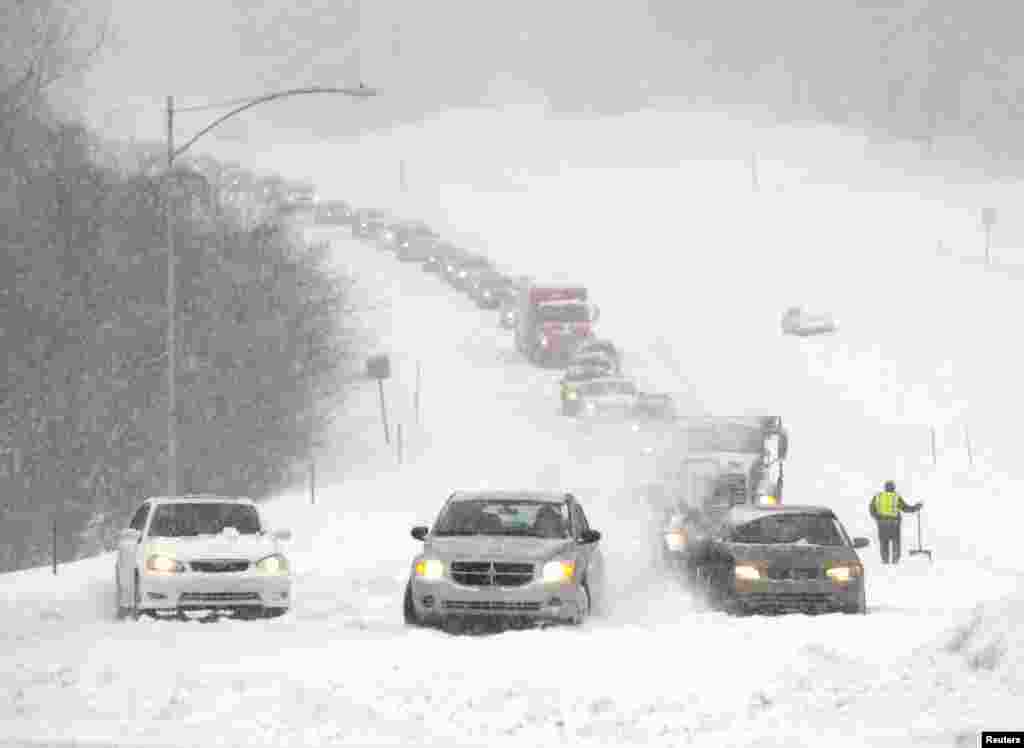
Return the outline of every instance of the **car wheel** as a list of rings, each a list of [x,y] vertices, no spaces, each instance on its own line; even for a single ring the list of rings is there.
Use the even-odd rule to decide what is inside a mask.
[[[572,621],[573,625],[579,626],[585,623],[589,617],[591,612],[591,597],[589,587],[585,581],[580,587],[582,595],[582,601],[579,607],[577,614]]]
[[[115,567],[115,587],[116,619],[119,620],[123,620],[127,618],[129,614],[129,607],[122,605],[122,591],[120,583],[120,575],[119,568]]]
[[[129,617],[134,621],[138,621],[142,614],[141,603],[141,592],[139,584],[139,579],[138,572],[134,573],[132,587],[132,603],[129,612]]]
[[[411,626],[417,626],[421,625],[420,621],[416,613],[411,588],[411,584],[407,584],[404,597],[403,608],[403,616],[405,624]]]
[[[865,615],[867,612],[865,585],[862,584],[858,603],[845,609],[844,612],[848,614],[856,614]]]

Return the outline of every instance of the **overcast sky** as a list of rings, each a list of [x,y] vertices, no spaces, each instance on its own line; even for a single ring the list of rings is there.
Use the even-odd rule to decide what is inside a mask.
[[[382,98],[358,104],[335,96],[297,98],[260,107],[217,132],[224,139],[261,139],[273,132],[293,140],[307,136],[311,140],[342,138],[454,106],[542,103],[548,99],[596,101],[604,97],[642,93],[651,83],[646,72],[666,69],[656,58],[668,54],[670,41],[657,32],[646,2],[596,4],[579,0],[525,0],[514,4],[472,0],[309,0],[299,3],[270,0],[259,4],[246,0],[179,0],[173,4],[128,0],[93,0],[98,15],[109,7],[114,36],[102,59],[93,67],[77,100],[90,122],[111,134],[142,139],[162,137],[164,97],[175,94],[179,106],[198,105],[298,86],[366,83],[383,89]],[[217,112],[181,115],[179,138],[202,128]]]

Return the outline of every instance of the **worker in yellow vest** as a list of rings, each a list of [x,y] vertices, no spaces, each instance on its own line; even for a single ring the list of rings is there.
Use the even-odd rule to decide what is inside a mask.
[[[901,516],[903,512],[914,513],[921,509],[923,502],[916,504],[907,504],[903,498],[896,491],[895,483],[891,480],[885,482],[883,491],[875,495],[870,502],[869,509],[871,515],[876,521],[878,528],[881,557],[883,564],[897,564],[900,558],[901,544]]]

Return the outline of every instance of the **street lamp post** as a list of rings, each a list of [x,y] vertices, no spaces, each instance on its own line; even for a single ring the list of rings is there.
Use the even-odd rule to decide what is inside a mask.
[[[167,291],[166,295],[167,317],[166,355],[167,359],[168,397],[167,426],[168,456],[167,494],[172,497],[178,493],[177,385],[176,334],[176,257],[173,195],[168,182],[165,203],[165,234],[168,252],[167,265]],[[200,138],[227,120],[257,105],[286,97],[314,94],[339,94],[357,98],[367,98],[377,95],[377,90],[361,84],[357,87],[310,87],[286,90],[248,99],[224,115],[213,121],[180,147],[175,148],[174,137],[174,96],[168,96],[166,101],[167,179],[172,180],[175,159],[184,153]]]

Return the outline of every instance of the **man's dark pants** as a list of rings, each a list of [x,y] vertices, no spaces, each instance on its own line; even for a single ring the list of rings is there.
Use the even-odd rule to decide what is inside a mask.
[[[901,545],[901,527],[899,519],[877,519],[881,557],[883,563],[898,563],[900,559]]]

